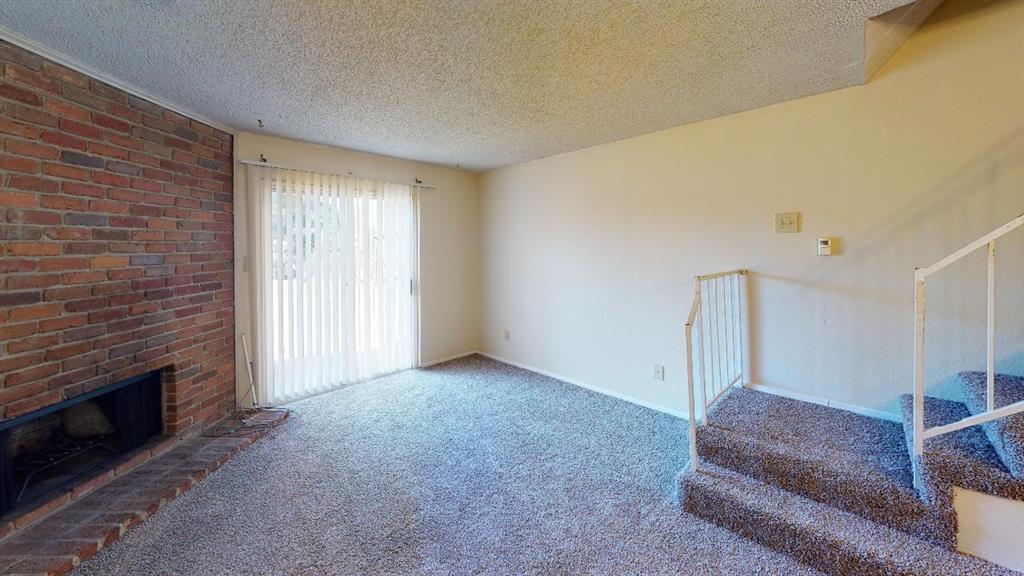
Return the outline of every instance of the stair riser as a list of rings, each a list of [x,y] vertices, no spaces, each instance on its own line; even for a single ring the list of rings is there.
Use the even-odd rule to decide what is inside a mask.
[[[932,511],[913,496],[892,498],[894,491],[889,486],[873,484],[870,478],[855,477],[851,475],[837,475],[836,471],[823,468],[817,463],[802,460],[792,455],[766,452],[763,447],[755,441],[707,426],[698,432],[698,449],[702,458],[713,463],[810,499],[856,514],[862,517],[903,531],[949,549],[955,549],[955,516],[951,509],[947,515]]]
[[[826,573],[841,576],[914,576],[914,571],[908,571],[851,549],[840,540],[828,539],[805,531],[780,519],[756,510],[752,510],[714,491],[684,479],[681,491],[683,510],[750,539],[764,546],[789,555],[801,562]]]

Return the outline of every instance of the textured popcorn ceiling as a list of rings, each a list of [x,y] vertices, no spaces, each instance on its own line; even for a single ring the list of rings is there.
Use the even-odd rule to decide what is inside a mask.
[[[235,128],[476,170],[534,159],[864,82],[866,20],[905,4],[908,0],[734,0],[631,2],[616,0],[544,1],[502,0],[305,2],[257,0],[156,1],[104,0],[0,0],[0,26],[168,101]]]

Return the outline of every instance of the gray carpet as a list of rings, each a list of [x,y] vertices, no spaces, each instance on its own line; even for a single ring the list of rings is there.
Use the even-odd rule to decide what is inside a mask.
[[[932,508],[922,502],[913,487],[911,465],[901,424],[828,407],[736,387],[712,409],[708,418],[709,425],[698,432],[699,452],[711,462],[788,491],[912,534],[952,549],[955,545],[955,518],[950,500],[947,506]]]
[[[981,426],[974,426],[926,439],[922,473],[922,497],[931,502],[952,506],[952,485],[1002,497],[1024,501],[1024,479],[1013,477],[990,443]],[[963,403],[925,396],[925,428],[931,428],[959,421],[971,415]],[[908,454],[912,453],[913,417],[913,395],[904,395],[900,397]]]
[[[934,546],[905,533],[758,481],[734,471],[708,464],[698,473],[686,472],[680,478],[684,509],[792,556],[835,576],[1012,576],[1013,572],[990,563]]]
[[[987,422],[982,427],[1003,462],[1015,477],[1024,478],[1024,413],[1018,413],[1010,416]],[[958,380],[965,399],[965,403],[972,414],[979,414],[987,410],[987,374],[980,372],[963,372],[958,375]],[[1024,400],[1024,377],[1005,374],[995,374],[994,383],[994,398],[996,408],[1001,407]]]
[[[76,575],[342,574],[365,575],[418,574],[668,575],[819,574],[788,558],[681,511],[675,496],[675,476],[685,465],[687,422],[477,356],[425,370],[408,371],[293,404],[294,418],[75,571]]]
[[[714,406],[707,417],[710,424],[736,433],[784,444],[795,450],[819,452],[827,454],[841,454],[857,461],[857,468],[889,478],[895,483],[912,487],[912,476],[901,424],[816,404],[742,388],[734,388],[729,395]]]
[[[700,474],[687,472],[680,476],[683,509],[836,576],[944,576],[952,574],[1002,575],[1010,572],[997,566],[955,552],[955,519],[950,498],[943,507],[933,509],[920,500],[912,485],[910,460],[901,424],[828,407],[736,387],[709,412],[708,425],[698,429],[698,444],[702,458]]]

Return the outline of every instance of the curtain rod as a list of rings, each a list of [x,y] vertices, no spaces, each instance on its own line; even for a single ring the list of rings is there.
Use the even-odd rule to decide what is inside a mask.
[[[349,177],[368,180],[378,180],[375,178],[371,178],[357,175],[352,173],[342,174],[337,174],[327,173],[270,163],[265,161],[241,159],[239,161],[241,164],[259,166],[311,173],[324,174],[342,177]],[[417,178],[416,182],[408,185],[418,188],[425,189],[436,189],[436,187],[419,182]],[[406,184],[404,183],[395,183],[398,184]]]

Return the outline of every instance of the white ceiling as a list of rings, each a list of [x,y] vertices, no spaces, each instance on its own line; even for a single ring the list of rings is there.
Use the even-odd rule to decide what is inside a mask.
[[[0,0],[0,26],[119,80],[232,128],[477,170],[521,162],[860,83],[865,79],[865,21],[904,4],[909,0],[775,0],[639,1],[605,0],[289,1],[253,0]]]

